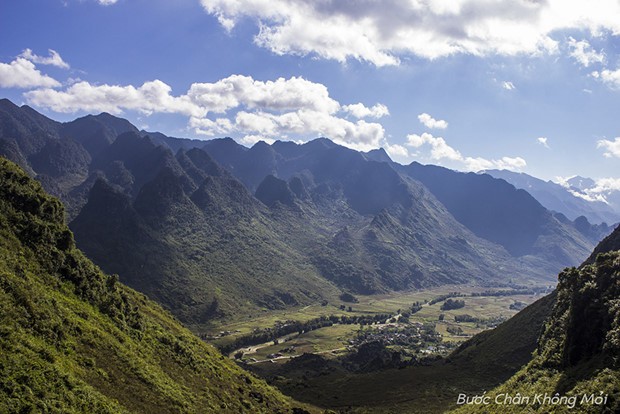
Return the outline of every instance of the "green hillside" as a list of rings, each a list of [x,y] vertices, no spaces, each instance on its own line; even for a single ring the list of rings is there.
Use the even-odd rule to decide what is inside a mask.
[[[306,412],[292,401],[250,374],[245,372],[182,327],[171,315],[142,295],[120,284],[117,277],[105,275],[75,247],[72,234],[63,223],[64,211],[60,202],[44,193],[39,184],[10,162],[0,158],[0,413],[54,412],[71,413],[125,413],[132,412],[155,413],[267,413]]]
[[[500,408],[504,412],[520,413],[527,409],[533,409],[543,412],[578,412],[583,413],[616,412],[620,411],[620,375],[618,358],[620,354],[620,251],[600,253],[593,262],[579,269],[571,268],[560,274],[556,302],[539,339],[538,347],[531,361],[511,378],[488,394],[490,404],[467,404],[458,412],[491,412]],[[528,400],[506,400],[506,396],[513,398],[518,394]]]

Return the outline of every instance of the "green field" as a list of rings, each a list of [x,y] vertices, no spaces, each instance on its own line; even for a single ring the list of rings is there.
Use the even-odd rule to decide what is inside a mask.
[[[364,316],[382,314],[396,315],[400,312],[408,311],[414,302],[425,303],[420,310],[409,317],[410,323],[434,323],[444,342],[457,343],[493,326],[474,322],[455,322],[455,315],[467,315],[484,320],[490,320],[494,318],[507,319],[518,312],[509,306],[518,301],[529,305],[543,295],[541,294],[502,296],[468,296],[474,293],[480,293],[488,289],[472,285],[448,285],[437,288],[366,296],[360,295],[356,296],[358,303],[346,303],[338,300],[325,304],[318,304],[279,311],[266,311],[260,314],[226,323],[219,323],[208,326],[193,326],[192,329],[205,337],[216,346],[225,346],[234,342],[236,338],[252,333],[256,329],[273,327],[276,323],[291,320],[305,322],[324,316],[337,315],[353,316],[357,315]],[[277,358],[283,360],[306,353],[317,353],[345,348],[349,339],[355,336],[361,326],[337,324],[312,331],[287,335],[276,344],[272,341],[254,346],[240,348],[244,353],[244,360],[252,359],[259,361],[269,360],[268,355],[282,353],[283,357]],[[456,292],[465,296],[457,298],[466,302],[463,308],[451,310],[441,310],[442,301],[432,304],[426,303],[436,298]],[[341,305],[350,306],[351,311],[341,309]],[[285,353],[280,351],[291,347],[295,349]],[[459,335],[447,331],[456,331],[460,329]],[[443,313],[444,319],[439,320]]]

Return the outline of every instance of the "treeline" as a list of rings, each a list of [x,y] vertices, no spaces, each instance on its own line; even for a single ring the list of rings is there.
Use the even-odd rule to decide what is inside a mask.
[[[446,300],[450,298],[458,297],[462,297],[466,296],[465,294],[457,292],[453,292],[446,294],[436,297],[429,301],[429,305],[433,305],[439,302]]]
[[[487,290],[479,292],[473,292],[470,294],[456,292],[452,292],[435,297],[428,302],[431,305],[441,302],[450,298],[471,296],[472,297],[515,296],[513,295],[533,295],[541,293],[546,293],[549,289],[546,287],[534,287],[528,288],[524,287],[515,288],[498,290]]]
[[[458,300],[448,299],[441,305],[440,309],[443,310],[451,310],[463,308],[465,306],[465,302],[462,300]]]
[[[533,288],[522,288],[508,289],[493,291],[474,292],[469,295],[473,297],[484,296],[503,296],[526,295],[532,295],[540,293],[545,293],[549,290],[545,287],[535,287]]]
[[[501,316],[490,318],[481,318],[472,316],[467,314],[461,315],[455,315],[454,318],[455,322],[459,323],[464,322],[468,322],[475,323],[480,326],[495,326],[505,321],[506,319],[505,317]]]
[[[291,334],[296,332],[300,334],[336,324],[358,324],[362,325],[383,324],[393,315],[387,314],[377,314],[375,315],[345,315],[339,316],[337,315],[323,316],[303,322],[299,321],[291,320],[276,324],[274,327],[256,329],[250,334],[239,337],[229,344],[218,347],[222,353],[226,355],[237,349],[276,340],[283,336]]]

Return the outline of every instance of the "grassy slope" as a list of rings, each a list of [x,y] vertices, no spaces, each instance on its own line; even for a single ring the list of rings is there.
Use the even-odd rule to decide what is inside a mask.
[[[620,251],[599,255],[594,262],[579,269],[568,269],[560,275],[556,303],[539,341],[539,345],[533,358],[527,365],[506,382],[488,393],[492,402],[490,406],[470,405],[460,408],[459,413],[478,412],[491,412],[500,408],[505,413],[519,413],[529,408],[542,412],[618,412],[620,408],[620,374],[618,363],[620,352],[620,282]],[[568,397],[577,396],[577,406],[571,409],[567,404],[538,404],[533,396],[544,393]],[[502,405],[492,404],[498,394],[516,395],[518,393],[533,399],[526,405]],[[584,395],[608,396],[605,405],[579,404]]]
[[[186,412],[290,412],[293,402],[260,380],[243,371],[186,330],[169,314],[140,294],[116,282],[116,277],[102,274],[75,246],[71,234],[63,223],[63,208],[59,201],[45,194],[39,184],[29,178],[14,164],[0,158],[0,412],[82,412],[113,413],[136,412],[163,413]]]

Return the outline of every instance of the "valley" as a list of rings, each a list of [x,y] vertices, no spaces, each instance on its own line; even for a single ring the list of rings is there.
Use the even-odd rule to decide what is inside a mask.
[[[455,407],[455,396],[460,392],[474,393],[500,386],[530,361],[555,300],[556,273],[581,262],[593,253],[615,248],[616,232],[594,247],[612,229],[605,224],[591,224],[582,216],[572,221],[560,213],[548,210],[527,192],[485,174],[463,173],[431,165],[399,165],[380,150],[365,153],[343,147],[324,137],[301,144],[287,142],[259,143],[247,148],[228,138],[205,141],[173,138],[140,130],[124,119],[103,113],[60,124],[24,106],[0,99],[0,153],[16,163],[67,206],[54,215],[56,226],[68,225],[71,241],[116,283],[159,304],[164,320],[169,313],[192,332],[188,351],[180,341],[162,340],[182,355],[218,350],[226,371],[247,373],[246,385],[263,380],[267,391],[242,390],[262,406],[268,393],[273,402],[301,413],[327,409],[342,412],[444,412]],[[233,399],[224,404],[252,409],[254,402]],[[235,380],[226,381],[223,389],[234,387]],[[9,171],[18,167],[4,160]]]
[[[383,1],[217,0],[155,1],[112,0],[0,1],[0,414],[620,414],[620,137],[620,1],[446,0]]]
[[[432,323],[437,325],[444,341],[451,342],[460,342],[473,335],[497,325],[497,321],[506,320],[523,308],[552,290],[552,285],[539,284],[517,289],[505,289],[501,288],[485,289],[470,285],[450,285],[424,290],[374,295],[355,295],[357,302],[345,302],[334,297],[335,303],[318,304],[278,311],[263,310],[263,315],[249,316],[236,320],[221,322],[216,321],[207,325],[187,325],[197,334],[217,346],[226,346],[234,342],[236,338],[247,335],[256,330],[272,327],[285,321],[306,322],[324,317],[374,317],[378,315],[389,315],[386,319],[379,321],[384,324],[397,315],[407,312],[410,323]],[[325,327],[320,329],[326,342],[340,336],[344,342],[357,330],[342,328],[343,324],[336,324],[335,327]],[[442,297],[454,297],[465,300],[464,308],[443,311],[440,306],[446,301],[440,300],[433,304],[427,303]],[[454,316],[469,315],[482,321],[455,323]],[[455,335],[448,332],[447,327],[455,328],[460,327],[464,328],[464,335]],[[412,314],[410,309],[417,301],[422,308]],[[325,351],[318,337],[316,351]],[[522,303],[522,306],[514,307],[514,303]],[[531,292],[522,295],[519,290]],[[347,324],[359,328],[360,324]],[[444,319],[439,319],[443,313]],[[329,331],[333,329],[333,336]]]
[[[339,408],[334,400],[325,405],[322,395],[336,382],[355,379],[382,377],[395,369],[400,373],[404,369],[413,370],[424,379],[416,393],[433,391],[428,387],[439,387],[443,375],[453,376],[455,387],[466,383],[465,378],[445,367],[443,361],[464,342],[480,333],[493,328],[517,314],[520,310],[548,294],[553,286],[536,285],[509,289],[492,288],[486,289],[471,285],[450,285],[424,290],[375,295],[359,295],[354,297],[355,301],[311,305],[279,312],[267,311],[262,315],[212,326],[208,329],[203,326],[190,327],[201,337],[227,353],[229,358],[272,383],[296,399],[328,408]],[[238,346],[239,340],[272,327],[273,336],[267,341]],[[378,402],[367,396],[363,405],[356,401],[357,408],[353,412],[381,412],[386,407],[372,409],[368,406]],[[291,333],[279,335],[274,327],[284,327],[294,321],[307,323]],[[327,378],[328,382],[311,381],[313,390],[309,395],[290,384],[307,384],[312,377]],[[449,298],[465,301],[465,305],[458,309],[441,309]],[[445,393],[445,399],[439,407],[453,403],[451,394]],[[343,317],[347,319],[359,318],[359,323],[341,323]],[[341,388],[339,398],[355,398]],[[324,326],[320,325],[321,318],[334,322]],[[397,394],[398,404],[403,404],[404,394]],[[385,395],[385,388],[381,386],[381,395]],[[432,412],[442,412],[444,408],[438,409]]]

